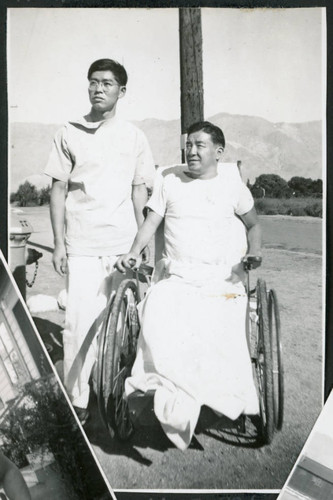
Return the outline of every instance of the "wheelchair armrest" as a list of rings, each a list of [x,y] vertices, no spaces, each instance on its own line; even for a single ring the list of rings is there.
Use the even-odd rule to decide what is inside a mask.
[[[153,272],[153,267],[148,265],[144,263],[142,263],[138,269],[139,273],[145,276],[149,275],[151,276]]]
[[[146,283],[150,284],[151,277],[153,273],[153,267],[142,262],[140,266],[137,270],[133,270],[134,274],[134,275],[138,281],[142,283]]]
[[[258,256],[248,256],[243,259],[243,263],[245,271],[249,271],[253,269],[255,269],[261,265],[262,261],[262,257]]]

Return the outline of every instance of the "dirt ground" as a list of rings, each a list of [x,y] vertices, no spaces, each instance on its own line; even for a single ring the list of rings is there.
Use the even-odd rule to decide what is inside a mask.
[[[94,396],[92,396],[90,406],[92,418],[86,428],[86,433],[110,483],[115,490],[211,490],[215,491],[235,489],[258,490],[277,490],[282,487],[322,407],[323,371],[323,287],[323,278],[321,248],[321,235],[322,225],[320,219],[266,217],[262,219],[264,230],[264,259],[262,267],[252,275],[253,282],[258,275],[265,279],[268,285],[276,290],[279,300],[282,327],[283,357],[285,376],[285,412],[283,429],[275,435],[271,445],[259,449],[242,442],[229,442],[228,435],[222,432],[199,434],[189,449],[185,453],[175,449],[159,430],[143,429],[137,432],[130,443],[120,444],[111,439],[101,422]],[[29,241],[29,245],[43,253],[36,281],[32,288],[27,290],[27,298],[37,294],[44,294],[56,297],[65,286],[65,282],[53,271],[51,261],[52,241],[47,207],[24,210],[35,230]],[[64,324],[64,311],[56,310],[34,315],[35,322],[54,362],[62,358],[61,334]],[[33,271],[33,266],[27,266],[28,279]]]

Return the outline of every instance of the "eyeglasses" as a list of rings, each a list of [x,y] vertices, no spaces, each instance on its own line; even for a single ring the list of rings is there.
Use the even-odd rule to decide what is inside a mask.
[[[102,90],[106,93],[108,93],[114,86],[118,86],[120,85],[116,82],[111,81],[107,80],[104,81],[90,80],[88,88],[93,91],[97,89],[99,85],[101,86]]]

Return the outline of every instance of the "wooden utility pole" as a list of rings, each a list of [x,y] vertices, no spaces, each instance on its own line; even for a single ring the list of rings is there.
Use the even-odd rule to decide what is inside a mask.
[[[195,122],[203,120],[204,113],[203,110],[203,82],[202,59],[202,40],[201,17],[201,8],[179,8],[180,60],[181,92],[181,142],[182,162],[185,162],[185,135],[189,126]]]

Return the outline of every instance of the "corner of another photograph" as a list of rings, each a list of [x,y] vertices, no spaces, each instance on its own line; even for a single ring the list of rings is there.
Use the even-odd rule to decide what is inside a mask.
[[[98,500],[115,499],[114,493],[101,472],[67,396],[49,355],[58,347],[56,337],[49,328],[51,342],[43,342],[32,320],[19,288],[15,282],[2,253],[0,253],[0,499],[18,498],[22,500],[54,499],[71,500]]]

